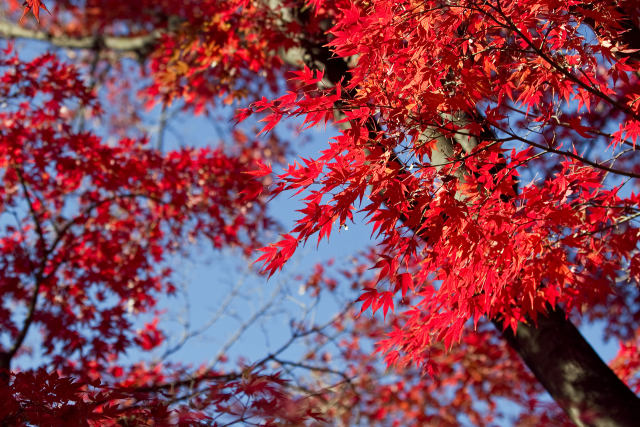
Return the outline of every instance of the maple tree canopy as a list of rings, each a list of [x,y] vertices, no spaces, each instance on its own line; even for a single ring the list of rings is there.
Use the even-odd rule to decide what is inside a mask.
[[[0,290],[0,417],[6,425],[426,425],[491,424],[506,417],[501,404],[510,401],[512,423],[627,426],[640,420],[640,315],[640,161],[634,161],[640,130],[640,6],[636,0],[405,0],[141,0],[134,2],[111,0],[5,0],[0,26],[3,42],[0,58]],[[295,280],[312,299],[331,298],[341,304],[340,313],[323,324],[292,318],[292,335],[281,348],[225,367],[159,361],[131,363],[125,355],[150,353],[163,346],[170,331],[160,328],[162,302],[177,290],[169,263],[191,243],[207,241],[214,250],[231,248],[257,266],[265,277],[287,275],[287,262],[307,243],[321,242],[353,222],[366,222],[376,243],[355,256],[349,266],[321,263]],[[199,149],[205,141],[187,141],[181,149],[165,150],[163,137],[172,107],[189,116],[212,117],[231,106],[235,112],[224,144]],[[573,324],[596,320],[620,349],[607,366]],[[310,127],[329,125],[338,133],[312,155],[302,158],[294,153]],[[294,197],[300,207],[294,225],[284,232],[268,206],[280,194]],[[20,364],[36,331],[43,356],[36,367]],[[159,110],[161,131],[153,144],[146,118]],[[303,356],[297,362],[283,358],[289,347],[306,339]],[[287,133],[283,122],[301,124],[301,133]]]

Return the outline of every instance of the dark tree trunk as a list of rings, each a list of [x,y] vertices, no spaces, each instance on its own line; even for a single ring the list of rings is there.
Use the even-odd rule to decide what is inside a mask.
[[[519,324],[515,335],[509,327],[502,334],[509,344],[520,356],[531,371],[560,407],[566,412],[573,422],[580,426],[640,426],[640,400],[613,372],[588,343],[562,310],[557,309],[549,312],[547,316],[539,316],[537,326],[523,323]],[[500,321],[493,320],[494,325],[502,332],[503,326]]]
[[[10,378],[10,367],[11,357],[9,353],[5,352],[0,352],[0,387],[4,387],[8,386]]]

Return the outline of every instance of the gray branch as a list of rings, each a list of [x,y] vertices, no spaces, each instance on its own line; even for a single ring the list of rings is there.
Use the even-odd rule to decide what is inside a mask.
[[[61,48],[80,49],[106,49],[124,53],[140,53],[148,51],[157,41],[162,33],[162,30],[155,30],[143,35],[133,36],[107,36],[101,35],[73,37],[66,35],[55,35],[43,30],[37,30],[25,28],[6,20],[0,20],[0,37],[8,39],[22,39],[44,41]]]

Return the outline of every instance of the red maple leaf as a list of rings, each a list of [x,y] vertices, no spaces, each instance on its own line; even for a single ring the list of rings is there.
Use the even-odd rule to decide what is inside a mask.
[[[40,0],[25,0],[23,4],[24,8],[23,13],[19,21],[22,22],[29,11],[33,11],[32,12],[37,22],[39,23],[39,11],[41,8],[49,13],[50,13],[45,4]]]

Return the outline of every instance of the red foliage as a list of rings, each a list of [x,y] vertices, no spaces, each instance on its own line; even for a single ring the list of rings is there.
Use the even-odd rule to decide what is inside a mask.
[[[42,39],[76,48],[86,38],[96,38],[79,62],[102,74],[111,99],[126,99],[130,91],[115,88],[127,74],[117,55],[124,51],[144,63],[137,76],[144,84],[136,101],[150,109],[175,103],[192,114],[212,114],[217,107],[242,102],[235,120],[264,122],[261,133],[274,133],[283,119],[296,117],[304,128],[335,122],[341,131],[320,154],[293,162],[272,179],[271,161],[282,156],[282,148],[250,142],[241,132],[232,133],[233,148],[182,149],[163,153],[150,147],[145,137],[109,141],[76,125],[75,120],[105,117],[91,85],[83,83],[76,68],[49,53],[25,62],[7,48],[0,60],[0,178],[0,212],[13,218],[0,223],[0,286],[4,303],[0,308],[2,388],[0,416],[14,424],[191,424],[216,422],[213,412],[239,422],[258,419],[266,425],[311,423],[322,417],[381,424],[405,419],[454,425],[463,415],[477,425],[494,422],[497,395],[537,410],[520,422],[546,422],[550,418],[532,397],[541,391],[507,347],[485,325],[492,318],[515,331],[520,322],[533,323],[549,309],[560,305],[571,317],[604,320],[606,331],[623,343],[612,367],[637,392],[640,261],[637,188],[640,171],[635,150],[640,128],[640,57],[633,36],[639,34],[637,2],[630,0],[577,1],[303,0],[76,1],[61,0],[44,26]],[[367,219],[378,244],[343,280],[355,282],[361,305],[346,310],[353,325],[348,332],[342,315],[330,327],[345,335],[337,354],[357,382],[328,393],[323,375],[305,397],[293,392],[283,374],[264,371],[267,361],[287,365],[273,354],[257,364],[231,371],[158,364],[122,366],[116,360],[134,346],[148,352],[165,338],[154,320],[136,333],[134,316],[153,312],[160,296],[175,292],[167,262],[187,241],[207,239],[215,249],[232,246],[248,254],[260,250],[257,260],[268,277],[279,271],[310,238],[329,239],[333,228],[355,220],[359,212]],[[277,242],[264,246],[260,233],[273,225],[266,213],[267,197],[290,192],[301,198],[300,218]],[[23,350],[27,331],[38,325],[48,369],[11,371],[10,361]],[[371,348],[360,345],[362,335],[373,341],[396,375],[385,380]],[[337,286],[318,269],[305,283],[318,295]],[[43,1],[11,2],[8,8],[39,16]],[[334,355],[310,350],[308,361],[327,363]],[[128,50],[113,39],[149,40]],[[117,117],[125,130],[140,117]]]
[[[114,360],[135,345],[149,351],[164,340],[156,319],[137,334],[132,330],[134,314],[151,311],[160,295],[174,292],[169,269],[162,266],[189,238],[208,238],[214,248],[237,245],[247,251],[258,244],[258,233],[271,223],[265,218],[262,182],[248,173],[255,168],[251,146],[231,157],[220,149],[184,150],[162,154],[147,147],[147,142],[128,139],[109,145],[91,133],[77,132],[64,119],[71,106],[80,104],[86,113],[101,111],[92,94],[81,82],[74,68],[63,64],[53,55],[44,55],[23,63],[7,49],[1,62],[0,97],[8,104],[0,115],[3,131],[0,137],[0,163],[3,169],[0,205],[3,212],[13,212],[14,221],[4,223],[0,244],[2,271],[0,275],[4,300],[28,309],[26,319],[6,308],[0,309],[0,322],[11,343],[2,349],[5,364],[20,350],[29,327],[39,325],[45,355],[52,357],[48,370],[11,373],[11,387],[4,390],[2,419],[17,425],[26,422],[44,425],[103,423],[120,418],[167,420],[174,416],[156,394],[164,381],[184,377],[186,373],[157,372],[151,377],[142,375],[146,369],[140,365],[113,384],[102,383],[108,370],[117,378],[125,375]],[[258,407],[264,399],[273,404],[286,400],[277,377],[259,375],[248,370],[246,379],[230,381],[234,376],[203,371],[184,387],[225,379],[217,393],[210,395],[205,406],[220,405],[235,393],[244,394]],[[139,396],[136,388],[149,383],[148,397]],[[227,410],[237,415],[241,409],[231,405]],[[149,400],[144,408],[136,407],[144,399]],[[178,417],[194,417],[189,410]],[[117,403],[134,400],[135,404]]]
[[[635,101],[638,91],[637,62],[619,52],[633,53],[606,40],[624,40],[625,31],[616,21],[622,12],[638,15],[633,5],[601,2],[596,5],[532,0],[507,3],[464,1],[450,7],[437,2],[376,2],[369,5],[354,3],[337,15],[330,44],[337,57],[357,57],[347,84],[323,88],[309,69],[292,77],[299,94],[289,93],[271,102],[259,101],[252,105],[254,113],[266,113],[267,130],[284,117],[295,116],[310,124],[331,119],[338,99],[347,126],[320,156],[292,166],[278,177],[280,182],[272,191],[304,190],[306,208],[284,247],[282,242],[263,250],[264,270],[272,275],[291,256],[290,249],[317,233],[323,239],[322,224],[344,223],[358,207],[368,216],[380,241],[375,264],[380,270],[376,286],[365,290],[363,308],[388,307],[388,292],[407,291],[398,281],[408,265],[417,266],[412,274],[418,299],[407,311],[406,324],[381,344],[397,363],[426,362],[424,343],[444,342],[448,347],[461,338],[466,322],[499,315],[514,331],[518,322],[534,322],[538,314],[559,304],[569,312],[580,312],[606,302],[616,276],[637,262],[638,229],[631,220],[637,216],[637,196],[619,184],[616,176],[634,180],[640,177],[628,150],[618,150],[606,158],[605,148],[635,147],[637,114]],[[429,162],[439,144],[438,133],[457,143],[438,166]],[[605,109],[619,131],[609,134],[596,130]],[[603,154],[583,155],[586,146]],[[539,179],[529,182],[519,177],[537,174]],[[586,26],[597,29],[597,38],[587,33]],[[371,116],[378,122],[372,130]]]
[[[50,13],[45,4],[40,0],[24,0],[24,9],[22,17],[20,19],[21,22],[30,10],[32,12],[34,17],[39,24],[40,21],[39,16],[40,8]]]

